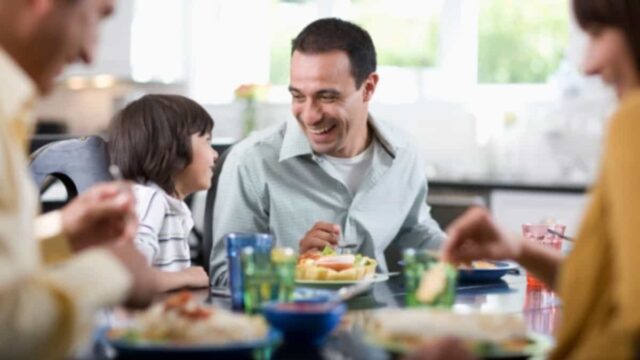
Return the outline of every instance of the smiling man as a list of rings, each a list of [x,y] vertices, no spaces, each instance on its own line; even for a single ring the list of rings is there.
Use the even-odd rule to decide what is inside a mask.
[[[407,134],[369,115],[369,105],[378,83],[375,48],[368,32],[349,22],[331,18],[318,20],[309,25],[293,40],[289,89],[292,96],[292,112],[296,120],[264,131],[237,144],[229,154],[219,180],[219,186],[213,221],[214,243],[211,259],[211,276],[214,286],[226,283],[226,253],[224,235],[230,232],[266,232],[274,234],[277,246],[292,246],[301,252],[349,243],[357,246],[356,251],[376,259],[384,272],[388,268],[386,259],[398,258],[398,250],[407,247],[439,247],[444,235],[431,216],[426,202],[427,184],[424,163],[417,146],[408,140]]]

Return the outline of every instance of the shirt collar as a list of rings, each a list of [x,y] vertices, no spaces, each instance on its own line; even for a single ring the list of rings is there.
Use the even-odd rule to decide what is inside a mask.
[[[35,84],[22,68],[18,65],[2,47],[0,47],[0,79],[3,79],[0,83],[0,115],[0,119],[13,120],[19,113],[32,106],[36,99],[37,95],[37,89]]]
[[[313,151],[309,142],[306,136],[300,127],[296,120],[291,120],[286,123],[286,127],[283,142],[279,156],[279,161],[283,161],[297,156],[312,155]],[[386,151],[394,158],[398,150],[406,146],[406,140],[401,137],[384,123],[376,120],[369,114],[368,123],[373,131],[375,137],[381,144]]]

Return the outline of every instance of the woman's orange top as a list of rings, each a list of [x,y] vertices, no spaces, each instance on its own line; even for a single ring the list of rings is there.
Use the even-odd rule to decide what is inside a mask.
[[[640,327],[640,91],[624,97],[610,124],[600,175],[592,193],[592,198],[580,229],[574,249],[564,263],[560,273],[559,292],[563,302],[562,321],[557,333],[557,346],[552,354],[551,359],[630,359],[635,357]]]

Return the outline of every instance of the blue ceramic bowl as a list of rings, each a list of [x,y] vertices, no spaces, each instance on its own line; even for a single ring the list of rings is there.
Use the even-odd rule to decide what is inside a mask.
[[[281,332],[288,346],[296,345],[305,346],[311,345],[318,346],[322,344],[339,323],[347,308],[345,304],[333,305],[326,302],[312,301],[300,301],[291,303],[282,303],[274,302],[265,304],[262,309],[264,315],[266,319],[272,327]]]

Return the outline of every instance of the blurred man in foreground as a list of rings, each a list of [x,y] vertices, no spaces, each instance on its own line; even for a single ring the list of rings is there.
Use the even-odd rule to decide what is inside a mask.
[[[27,167],[26,146],[34,124],[31,109],[38,96],[50,92],[54,78],[61,73],[66,64],[78,60],[88,63],[92,60],[99,22],[114,11],[114,0],[3,0],[0,4],[0,125],[0,249],[0,358],[60,359],[71,351],[91,324],[95,313],[100,308],[127,301],[132,305],[145,305],[156,291],[153,279],[144,259],[134,248],[131,242],[137,226],[132,195],[119,184],[106,184],[98,186],[81,195],[62,210],[36,219],[38,194],[29,176]]]

